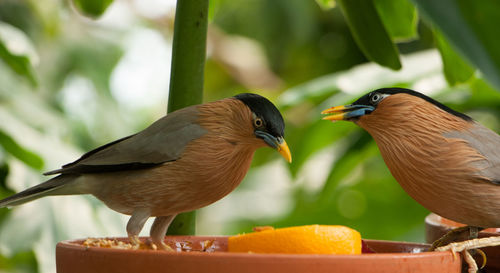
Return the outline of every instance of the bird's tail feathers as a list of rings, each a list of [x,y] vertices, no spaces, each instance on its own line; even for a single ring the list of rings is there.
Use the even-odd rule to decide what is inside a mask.
[[[0,201],[0,207],[10,207],[20,205],[33,200],[49,195],[53,195],[72,194],[68,193],[64,186],[75,179],[75,176],[69,175],[60,175],[45,182],[32,187],[27,189],[23,191],[8,197]]]

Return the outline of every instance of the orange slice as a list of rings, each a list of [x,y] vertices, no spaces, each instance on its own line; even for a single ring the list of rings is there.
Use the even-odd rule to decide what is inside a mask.
[[[309,225],[307,226],[302,226],[277,229],[269,228],[261,229],[261,231],[241,235],[233,236],[228,239],[228,252],[234,252],[273,253],[303,254],[361,254],[361,237],[359,232],[348,227],[335,225],[334,226],[324,225]]]

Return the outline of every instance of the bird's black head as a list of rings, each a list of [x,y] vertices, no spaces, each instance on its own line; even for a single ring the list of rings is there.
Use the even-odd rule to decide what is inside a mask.
[[[291,161],[291,158],[289,150],[284,139],[284,130],[285,126],[283,118],[279,110],[269,100],[262,96],[251,93],[243,93],[235,96],[234,97],[242,102],[249,107],[253,114],[253,123],[255,135],[259,138],[263,139],[268,145],[278,150],[287,160]],[[283,153],[289,154],[287,156]]]
[[[360,117],[372,113],[377,107],[380,102],[391,95],[404,93],[423,99],[441,109],[451,114],[461,118],[467,121],[473,120],[468,116],[462,113],[456,111],[423,94],[414,90],[402,88],[382,88],[368,93],[361,97],[350,105],[339,106],[333,107],[322,112],[324,114],[336,114],[323,118],[329,120],[356,120]]]
[[[250,93],[244,93],[234,96],[248,106],[255,116],[254,119],[254,126],[256,130],[264,131],[268,133],[277,138],[284,136],[284,129],[285,127],[283,118],[281,114],[277,108],[266,98],[262,96],[256,94]]]

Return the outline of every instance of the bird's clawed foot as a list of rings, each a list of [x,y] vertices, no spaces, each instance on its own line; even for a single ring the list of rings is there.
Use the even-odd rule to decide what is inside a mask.
[[[130,233],[128,237],[129,237],[130,244],[131,244],[133,249],[139,249],[141,244],[141,242],[138,236],[139,235],[130,235]]]
[[[433,243],[429,251],[433,251],[439,247],[448,245],[454,242],[463,241],[470,239],[474,239],[477,238],[479,229],[478,227],[468,226],[463,226],[465,227],[461,227],[455,228],[447,233],[443,236],[434,242]]]
[[[163,241],[157,242],[149,241],[149,242],[151,249],[156,250],[161,250],[170,252],[174,252],[174,250],[168,245],[164,242]]]
[[[170,215],[166,216],[157,216],[154,221],[150,231],[151,245],[156,249],[167,251],[174,251],[173,249],[164,242],[165,235],[167,231],[168,227],[176,215]]]
[[[477,272],[478,267],[475,261],[472,256],[469,252],[469,250],[476,250],[483,258],[483,263],[481,267],[482,269],[486,264],[486,257],[485,253],[481,250],[479,248],[494,246],[500,246],[500,236],[495,236],[486,238],[474,239],[465,241],[452,243],[444,246],[437,247],[434,251],[446,251],[450,250],[456,258],[456,252],[462,252],[465,260],[469,266],[468,272],[470,273]]]
[[[131,246],[132,244],[132,249],[144,249],[159,250],[170,251],[174,251],[173,249],[162,240],[158,241],[154,241],[150,238],[148,239],[144,242],[141,241],[137,235],[129,235],[129,239]]]

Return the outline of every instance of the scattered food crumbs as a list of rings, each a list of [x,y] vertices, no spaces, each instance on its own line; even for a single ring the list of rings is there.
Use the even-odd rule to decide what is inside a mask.
[[[179,252],[191,252],[193,250],[192,243],[193,242],[187,241],[180,241],[182,242],[177,242],[175,243],[176,251]]]
[[[130,243],[122,241],[112,238],[87,238],[83,243],[84,246],[89,247],[113,248],[116,249],[133,249],[152,250],[156,250],[156,246],[153,245],[149,242],[141,242],[139,246],[135,246]]]
[[[201,241],[202,247],[202,252],[213,252],[215,251],[215,247],[214,240],[206,240],[202,242]]]
[[[126,241],[122,241],[112,238],[87,238],[82,244],[83,246],[88,247],[115,248],[113,249],[132,249],[153,250],[157,250],[153,246],[150,241],[143,242],[138,246],[134,246]],[[178,241],[172,244],[168,244],[177,252],[214,252],[218,248],[213,239],[199,242],[199,245],[195,245],[190,241]]]
[[[95,247],[110,248],[127,249],[131,249],[135,248],[129,243],[126,243],[122,241],[119,241],[115,239],[97,238],[87,238],[83,243],[84,246],[89,247]]]

